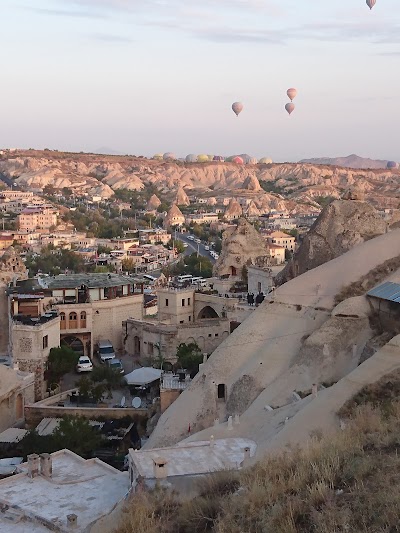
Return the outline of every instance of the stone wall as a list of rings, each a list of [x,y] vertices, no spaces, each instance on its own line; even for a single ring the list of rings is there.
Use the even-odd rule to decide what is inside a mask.
[[[132,296],[113,300],[108,300],[98,301],[93,303],[92,346],[100,340],[110,340],[113,344],[115,350],[119,350],[123,348],[123,337],[122,322],[130,318],[142,319],[143,313],[143,294],[137,294]]]
[[[29,427],[35,427],[44,418],[61,418],[64,416],[81,416],[88,419],[97,419],[101,418],[108,419],[120,419],[129,416],[137,423],[144,425],[149,418],[154,414],[152,410],[128,408],[106,408],[84,407],[64,407],[44,405],[33,405],[25,405],[25,418],[26,422]]]
[[[8,304],[8,300],[7,296],[5,292],[7,284],[0,282],[0,355],[4,355],[8,354],[9,336],[9,321]]]

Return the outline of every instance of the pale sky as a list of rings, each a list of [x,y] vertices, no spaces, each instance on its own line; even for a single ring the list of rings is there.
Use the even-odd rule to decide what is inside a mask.
[[[87,151],[107,147],[123,153],[151,156],[155,153],[171,151],[182,157],[189,153],[231,154],[246,153],[259,157],[268,156],[277,161],[292,161],[307,157],[342,156],[354,153],[366,157],[400,160],[399,125],[400,111],[396,96],[400,91],[400,0],[378,0],[372,12],[361,0],[0,0],[2,22],[0,35],[1,81],[0,146]],[[288,87],[297,87],[296,109],[290,117],[284,109]],[[238,119],[231,110],[231,103],[241,101],[245,107]]]

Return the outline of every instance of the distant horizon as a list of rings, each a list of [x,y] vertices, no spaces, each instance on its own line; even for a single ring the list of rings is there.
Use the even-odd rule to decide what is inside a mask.
[[[148,159],[153,159],[154,155],[168,153],[160,151],[153,154],[130,153],[128,152],[124,153],[109,147],[102,147],[91,150],[83,150],[77,149],[73,150],[69,150],[57,148],[51,148],[48,146],[41,148],[33,148],[31,145],[29,148],[21,147],[8,147],[2,146],[0,150],[41,151],[47,150],[73,154],[83,154],[106,155],[124,157],[142,157]],[[277,164],[292,163],[298,163],[304,160],[309,160],[313,159],[317,160],[328,159],[345,159],[353,156],[365,160],[370,160],[374,162],[380,162],[385,163],[389,161],[394,161],[399,162],[400,160],[385,158],[374,158],[367,156],[362,156],[353,152],[346,155],[303,157],[297,160],[290,159],[282,160],[275,160],[271,157],[272,161]],[[236,155],[244,154],[246,152],[238,152],[240,153],[224,154],[212,154],[215,155],[221,155],[224,157],[230,157]],[[176,155],[177,160],[184,159],[188,154],[182,155],[172,151]],[[263,157],[270,157],[265,155],[259,156],[252,153],[247,153],[252,157],[259,159]],[[196,155],[201,155],[200,152],[190,152]]]

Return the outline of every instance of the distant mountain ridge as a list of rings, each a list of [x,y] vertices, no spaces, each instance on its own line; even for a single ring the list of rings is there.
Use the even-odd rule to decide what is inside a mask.
[[[368,158],[364,158],[359,156],[355,154],[351,154],[351,155],[343,157],[331,158],[318,158],[302,159],[299,163],[305,163],[319,165],[327,165],[338,166],[347,168],[362,169],[373,169],[386,168],[388,160],[376,160]]]

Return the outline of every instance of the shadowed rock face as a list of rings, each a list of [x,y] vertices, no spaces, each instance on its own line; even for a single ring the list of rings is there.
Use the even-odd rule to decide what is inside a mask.
[[[381,218],[374,208],[367,203],[351,200],[336,200],[327,206],[322,212],[304,239],[300,247],[293,258],[275,280],[277,284],[281,284],[288,280],[325,263],[343,254],[352,248],[372,238],[385,233],[387,228],[386,222]]]

